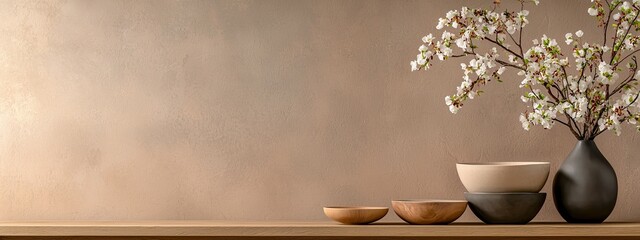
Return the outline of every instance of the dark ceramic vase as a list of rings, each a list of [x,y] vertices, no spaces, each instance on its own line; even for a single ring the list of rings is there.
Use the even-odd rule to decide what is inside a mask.
[[[613,210],[616,202],[618,189],[617,178],[614,170],[605,157],[601,153],[593,140],[582,140],[578,142],[573,150],[566,159],[556,174],[553,183],[553,197],[556,208],[563,218],[570,223],[600,223],[604,221]]]

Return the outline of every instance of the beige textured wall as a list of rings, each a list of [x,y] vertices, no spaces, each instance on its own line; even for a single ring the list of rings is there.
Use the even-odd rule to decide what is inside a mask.
[[[453,92],[461,79],[458,63],[438,64],[430,72],[410,73],[409,62],[417,52],[420,36],[435,30],[435,23],[449,8],[489,6],[491,1],[184,1],[103,0],[45,1],[0,1],[0,219],[231,219],[276,220],[291,219],[322,220],[322,205],[388,205],[393,198],[462,198],[464,190],[455,171],[455,162],[506,161],[551,161],[553,173],[576,142],[566,129],[559,128],[547,131],[537,128],[525,133],[517,119],[524,106],[519,100],[518,78],[511,72],[506,83],[487,86],[487,94],[470,103],[457,115],[450,114],[443,102],[444,96]],[[640,136],[628,128],[620,138],[607,133],[597,141],[618,172],[620,188],[618,204],[610,220],[639,220]],[[561,39],[566,31],[584,30],[587,36],[598,34],[586,12],[588,1],[544,1],[532,10],[526,39],[544,34]],[[537,220],[559,220],[550,196]],[[477,221],[469,210],[462,220]],[[386,220],[397,220],[393,213]],[[550,191],[551,176],[545,190]]]

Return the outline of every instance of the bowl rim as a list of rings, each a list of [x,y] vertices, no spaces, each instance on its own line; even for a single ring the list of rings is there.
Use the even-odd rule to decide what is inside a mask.
[[[393,202],[406,203],[468,203],[468,201],[466,200],[451,200],[433,199],[400,199],[396,200],[392,200],[392,204]]]
[[[510,161],[512,162],[468,162],[456,163],[456,165],[469,166],[481,166],[500,167],[512,167],[525,166],[546,165],[550,165],[550,162],[516,162]]]
[[[390,208],[386,207],[367,206],[324,206],[323,209],[345,210],[387,210]]]
[[[498,192],[494,193],[490,192],[464,192],[465,195],[469,194],[474,195],[545,195],[548,193],[544,192],[502,192]]]

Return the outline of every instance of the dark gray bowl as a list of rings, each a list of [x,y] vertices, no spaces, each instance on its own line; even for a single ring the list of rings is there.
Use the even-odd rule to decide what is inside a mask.
[[[531,221],[538,213],[544,204],[546,197],[546,193],[473,193],[465,192],[465,198],[469,201],[469,206],[472,211],[479,219],[488,224],[525,224]]]

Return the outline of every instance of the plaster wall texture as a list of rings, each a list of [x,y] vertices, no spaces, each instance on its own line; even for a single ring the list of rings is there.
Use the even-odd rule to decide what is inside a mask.
[[[55,219],[76,220],[211,219],[232,220],[324,220],[322,205],[390,205],[390,199],[425,198],[462,199],[464,190],[455,170],[455,162],[518,161],[550,161],[552,173],[543,191],[550,192],[553,175],[576,141],[566,128],[522,130],[517,117],[526,108],[520,101],[519,77],[508,71],[505,83],[486,86],[486,94],[468,103],[457,115],[452,115],[444,104],[444,96],[454,92],[462,77],[458,62],[438,63],[428,72],[410,72],[409,61],[415,57],[421,36],[435,31],[436,20],[452,8],[469,7],[491,7],[491,1],[288,1],[274,0],[254,1],[46,0],[4,0],[0,2],[0,220]],[[640,220],[637,187],[640,183],[640,137],[629,126],[619,138],[607,132],[596,140],[618,173],[620,188],[618,204],[609,221]],[[586,14],[589,1],[543,1],[538,7],[530,7],[530,25],[526,28],[525,40],[545,35],[562,40],[564,33],[582,29],[588,39],[601,39],[596,23]],[[536,220],[560,221],[550,196]],[[461,221],[478,221],[469,210]],[[392,212],[384,219],[399,220]],[[517,7],[507,0],[502,7]]]

